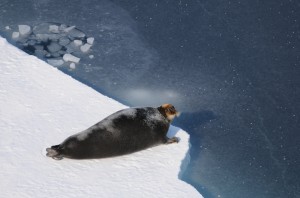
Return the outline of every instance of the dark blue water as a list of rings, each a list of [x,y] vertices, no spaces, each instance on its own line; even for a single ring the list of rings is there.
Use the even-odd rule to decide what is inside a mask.
[[[118,0],[106,1],[62,1],[32,0],[27,2],[14,0],[2,0],[0,4],[0,16],[1,34],[9,38],[11,34],[3,28],[8,25],[13,28],[19,24],[35,25],[42,22],[55,22],[75,25],[88,35],[96,37],[93,49],[94,59],[83,58],[74,71],[62,66],[60,69],[101,92],[132,106],[156,106],[166,102],[172,103],[183,113],[174,123],[187,131],[191,137],[191,161],[182,179],[197,188],[205,197],[244,198],[265,198],[300,197],[300,123],[299,119],[300,105],[300,5],[299,1],[281,1],[277,0],[261,1],[205,1],[187,0],[175,1],[142,0],[122,1]]]

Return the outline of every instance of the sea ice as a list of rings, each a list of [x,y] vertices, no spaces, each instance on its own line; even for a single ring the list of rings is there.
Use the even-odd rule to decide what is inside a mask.
[[[47,48],[50,53],[59,51],[60,49],[61,51],[62,46],[55,42],[51,42],[47,47]]]
[[[49,31],[53,33],[59,33],[59,27],[56,25],[49,25]]]
[[[75,28],[71,29],[71,30],[67,32],[69,37],[72,39],[79,38],[84,38],[85,36],[85,34],[81,31]]]
[[[77,26],[71,26],[69,27],[65,26],[61,26],[62,30],[65,32],[69,32],[75,28]]]
[[[80,40],[75,40],[73,41],[76,46],[80,46],[84,43]]]
[[[58,43],[63,46],[65,46],[69,44],[71,42],[69,38],[65,36],[64,36],[60,38],[59,39]]]
[[[89,58],[92,59],[94,58],[94,55],[89,55]]]
[[[50,65],[58,67],[56,66],[60,66],[64,64],[64,61],[60,58],[50,58],[52,59],[47,59],[47,61]]]
[[[12,35],[12,39],[16,40],[20,37],[20,33],[18,32],[13,32]]]
[[[80,60],[81,59],[77,57],[72,55],[73,54],[66,54],[63,56],[63,60],[67,62],[70,61],[71,62],[78,63]]]
[[[23,36],[28,36],[31,32],[31,27],[27,25],[18,25],[20,35]]]
[[[6,198],[37,197],[47,198],[54,197],[87,197],[91,198],[106,197],[124,197],[137,198],[168,197],[177,198],[188,197],[193,198],[202,197],[197,190],[179,178],[180,171],[188,164],[189,136],[186,132],[178,128],[171,126],[168,134],[170,138],[175,135],[180,138],[179,144],[162,145],[128,155],[111,158],[88,160],[72,160],[66,158],[58,162],[44,155],[45,148],[58,143],[76,132],[81,131],[101,120],[112,113],[127,107],[110,98],[99,93],[49,65],[44,62],[17,49],[11,45],[4,39],[0,37],[0,88],[0,130],[6,133],[1,133],[0,150],[0,178],[1,196]]]
[[[94,39],[94,37],[90,37],[88,38],[87,39],[87,43],[91,45],[93,45]]]
[[[75,63],[71,63],[70,66],[71,69],[75,69],[76,67]]]
[[[84,45],[80,47],[80,50],[84,53],[88,52],[92,45],[91,45],[87,43],[85,44]]]

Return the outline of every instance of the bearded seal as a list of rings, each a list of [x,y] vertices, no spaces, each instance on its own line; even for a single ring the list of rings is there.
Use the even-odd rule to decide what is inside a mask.
[[[129,108],[118,111],[114,113],[87,129],[69,137],[60,144],[52,146],[46,149],[47,153],[47,156],[57,160],[63,159],[64,157],[74,159],[91,159],[111,157],[128,154],[162,144],[168,144],[180,141],[176,137],[168,138],[166,135],[170,126],[171,121],[178,115],[178,113],[172,104],[164,104],[156,108],[151,107],[135,108]]]

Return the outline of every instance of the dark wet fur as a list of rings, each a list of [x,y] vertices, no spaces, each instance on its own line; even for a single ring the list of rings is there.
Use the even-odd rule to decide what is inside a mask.
[[[132,153],[138,151],[160,144],[168,143],[170,142],[166,135],[170,125],[169,121],[164,117],[160,120],[151,119],[150,124],[144,121],[149,121],[149,115],[153,115],[160,113],[160,109],[148,107],[150,108],[136,108],[136,113],[135,117],[126,116],[127,109],[119,111],[120,116],[116,118],[112,119],[115,130],[109,131],[106,126],[102,121],[89,128],[92,129],[87,138],[81,141],[77,139],[77,134],[69,137],[62,143],[47,149],[47,156],[57,159],[61,159],[64,157],[76,159],[82,159],[101,158],[110,157]],[[125,112],[123,116],[122,112]]]

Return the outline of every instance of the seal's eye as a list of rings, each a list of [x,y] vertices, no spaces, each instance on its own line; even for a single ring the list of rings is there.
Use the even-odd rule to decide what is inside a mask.
[[[174,106],[172,106],[170,107],[166,110],[172,114],[176,114],[176,110],[175,110]]]

